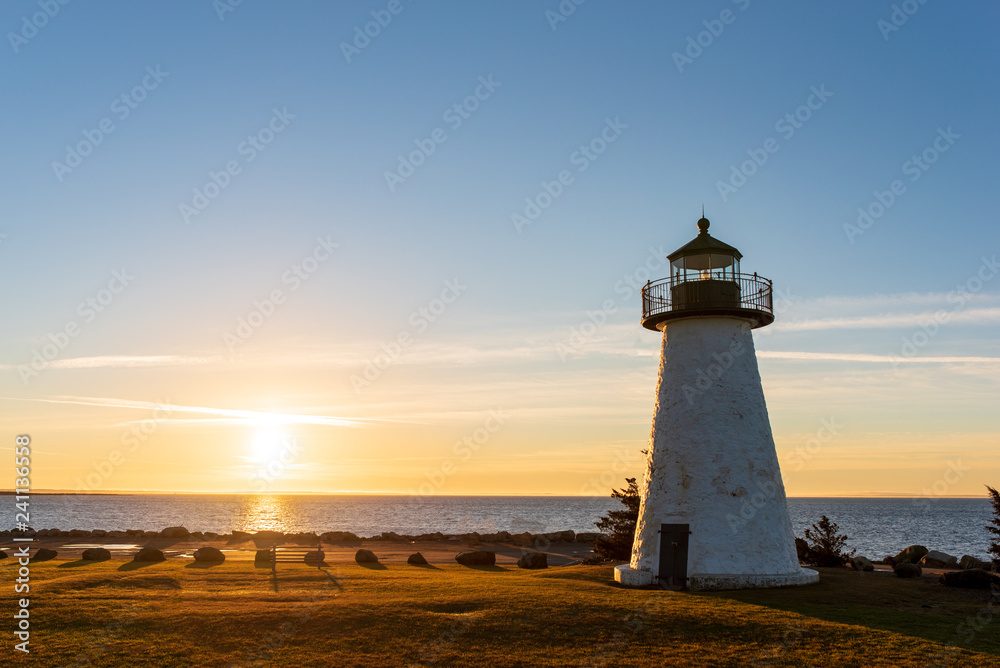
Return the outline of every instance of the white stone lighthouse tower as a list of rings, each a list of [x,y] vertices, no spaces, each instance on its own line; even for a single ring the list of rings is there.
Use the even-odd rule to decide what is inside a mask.
[[[658,583],[668,588],[727,589],[798,585],[819,581],[816,571],[800,568],[750,330],[773,323],[771,280],[740,273],[741,252],[709,235],[709,220],[698,220],[699,235],[669,256],[670,277],[646,285],[643,290],[643,327],[663,332],[657,394],[638,522],[630,564],[615,567],[615,580],[634,586]]]

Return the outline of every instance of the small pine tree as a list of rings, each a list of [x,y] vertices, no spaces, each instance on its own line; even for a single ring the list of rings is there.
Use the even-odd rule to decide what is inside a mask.
[[[827,516],[823,515],[818,523],[813,523],[811,529],[807,528],[804,532],[805,537],[809,544],[809,561],[819,566],[839,566],[845,564],[855,553],[855,549],[848,552],[843,551],[849,539],[846,535],[838,534],[839,526],[830,520]]]
[[[624,560],[630,559],[639,512],[640,500],[636,478],[626,478],[627,487],[621,490],[613,489],[611,496],[617,499],[625,506],[627,510],[613,510],[594,524],[602,531],[611,534],[606,538],[602,537],[595,540],[594,553],[605,559]]]
[[[985,527],[995,537],[991,542],[987,551],[992,555],[993,566],[993,570],[1000,571],[1000,493],[997,489],[987,486],[990,495],[994,513],[994,517],[990,520],[990,524]]]

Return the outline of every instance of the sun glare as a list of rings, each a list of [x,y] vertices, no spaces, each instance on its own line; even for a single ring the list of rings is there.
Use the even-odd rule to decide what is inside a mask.
[[[272,427],[258,427],[254,433],[251,444],[251,455],[254,460],[261,462],[266,462],[278,458],[286,441],[289,437],[287,433],[280,429]]]

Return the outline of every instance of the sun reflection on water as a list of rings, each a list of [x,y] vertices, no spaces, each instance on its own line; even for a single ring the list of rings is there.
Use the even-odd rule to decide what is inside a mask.
[[[252,532],[265,530],[278,531],[290,531],[290,526],[289,522],[292,510],[286,498],[279,496],[260,495],[244,497],[241,506],[234,518],[233,527],[237,530]]]

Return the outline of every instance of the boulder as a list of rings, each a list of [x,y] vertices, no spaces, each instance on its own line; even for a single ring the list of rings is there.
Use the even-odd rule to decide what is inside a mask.
[[[527,552],[520,557],[517,563],[518,568],[525,569],[543,569],[547,568],[547,554],[540,552]]]
[[[167,527],[159,532],[159,537],[178,539],[188,538],[190,536],[190,532],[183,526],[176,526],[174,527]]]
[[[365,549],[360,549],[356,552],[355,561],[359,564],[363,564],[370,563],[375,564],[379,563],[377,556],[369,550]]]
[[[565,530],[545,534],[546,538],[553,542],[575,542],[575,532],[571,530]]]
[[[270,563],[272,555],[272,551],[269,549],[258,549],[255,554],[255,564],[264,563]]]
[[[467,566],[490,566],[495,565],[496,556],[494,552],[478,550],[480,551],[469,551],[458,554],[455,558],[458,563]]]
[[[420,565],[418,566],[429,565],[425,558],[421,553],[417,552],[409,556],[406,562],[411,565]]]
[[[214,563],[220,563],[225,561],[225,555],[217,548],[209,546],[204,546],[194,551],[193,555],[195,562]]]
[[[957,557],[938,551],[931,550],[921,558],[920,563],[922,566],[932,568],[958,568],[958,561]]]
[[[926,547],[919,545],[911,545],[900,552],[893,558],[895,564],[908,563],[919,563],[922,558],[930,552]]]
[[[247,532],[234,530],[231,535],[232,540],[236,541],[241,540],[246,540],[250,538],[251,534]]]
[[[98,529],[96,529],[91,531],[91,536],[94,537],[106,537],[108,533],[106,530]]]
[[[904,562],[894,566],[894,572],[898,578],[919,578],[922,574],[922,569],[918,564],[910,562]]]
[[[982,569],[967,569],[941,574],[940,582],[947,586],[957,587],[971,589],[988,589],[992,586],[1000,586],[1000,577],[992,573]]]
[[[959,568],[964,569],[974,569],[991,570],[991,565],[988,561],[983,561],[970,555],[964,555],[959,562]]]
[[[207,531],[203,533],[203,537],[207,540],[215,540],[219,538],[219,534],[218,534],[214,532]]]
[[[85,530],[73,529],[68,532],[69,537],[76,538],[90,536],[90,532]]]
[[[360,544],[360,538],[356,535],[350,532],[340,531],[329,531],[320,535],[321,539],[329,543],[341,543]]]
[[[2,550],[0,550],[0,559],[4,559],[8,558],[8,556],[6,552]]]
[[[380,540],[387,541],[400,542],[404,540],[404,538],[398,534],[394,532],[382,532],[380,536]]]
[[[851,566],[857,571],[870,572],[875,570],[874,565],[870,560],[862,556],[851,558]]]
[[[581,533],[576,533],[576,542],[581,543],[591,543],[595,542],[599,538],[604,537],[604,534],[597,532],[585,532]]]
[[[306,563],[311,565],[318,566],[324,563],[325,553],[320,549],[308,552],[304,555],[303,560]]]
[[[794,541],[798,559],[801,562],[809,562],[811,558],[811,551],[806,541],[802,538],[795,537]]]
[[[512,541],[515,545],[524,546],[531,544],[534,540],[534,536],[529,532],[523,532],[523,533],[512,535]]]
[[[46,548],[39,548],[34,555],[30,557],[30,562],[40,562],[50,560],[57,556],[57,551]]]
[[[166,560],[163,552],[158,549],[147,546],[140,549],[133,557],[133,562],[158,562]]]
[[[283,532],[267,530],[257,531],[253,536],[253,540],[256,542],[265,543],[272,543],[279,544],[284,542],[285,536]]]
[[[104,561],[112,559],[110,551],[104,548],[89,548],[84,550],[81,556],[81,560],[92,561]]]

